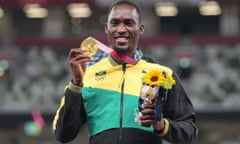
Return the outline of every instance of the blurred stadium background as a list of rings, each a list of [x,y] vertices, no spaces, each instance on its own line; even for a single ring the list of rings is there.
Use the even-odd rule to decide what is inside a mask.
[[[104,22],[106,18],[107,7],[115,0],[0,0],[0,118],[0,144],[56,144],[50,128],[54,113],[57,107],[65,85],[71,79],[66,60],[70,48],[79,47],[81,41],[88,36],[93,36],[107,44],[104,32]],[[147,54],[154,58],[160,63],[165,64],[175,69],[180,76],[197,112],[197,124],[199,128],[198,144],[240,144],[240,138],[240,92],[240,13],[240,0],[219,0],[215,1],[201,0],[134,0],[142,5],[143,15],[143,22],[145,26],[145,35],[141,37],[140,47]],[[83,131],[71,144],[87,144],[87,138],[86,126]],[[40,126],[33,122],[41,121],[41,115],[45,123]],[[40,115],[35,116],[31,114],[41,111]]]

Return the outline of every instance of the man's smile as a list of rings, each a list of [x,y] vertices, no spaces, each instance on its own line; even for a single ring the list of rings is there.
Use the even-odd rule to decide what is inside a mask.
[[[115,36],[114,38],[116,43],[120,45],[124,45],[129,42],[129,36]]]
[[[130,38],[122,37],[117,37],[119,38],[115,38],[116,43],[120,44],[120,45],[128,43],[129,39]]]

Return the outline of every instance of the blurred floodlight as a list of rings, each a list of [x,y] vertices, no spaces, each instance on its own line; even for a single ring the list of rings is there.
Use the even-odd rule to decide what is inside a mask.
[[[159,2],[155,4],[155,11],[157,16],[166,17],[176,16],[178,13],[177,5],[175,3],[171,2]]]
[[[0,60],[0,67],[4,69],[5,70],[7,70],[9,67],[9,62],[6,60]]]
[[[84,3],[72,3],[67,6],[67,10],[69,14],[72,18],[86,18],[91,16],[92,12],[88,4]]]
[[[216,1],[202,1],[199,6],[199,11],[201,15],[206,16],[213,16],[220,15],[222,13],[221,9],[219,5]]]
[[[1,19],[4,15],[4,11],[0,6],[0,17]]]
[[[189,68],[191,65],[191,60],[189,58],[183,57],[185,58],[181,58],[179,64],[180,62],[180,67],[183,68]]]
[[[48,11],[47,9],[42,7],[38,4],[26,4],[24,7],[24,11],[27,17],[30,18],[46,18],[48,15]]]

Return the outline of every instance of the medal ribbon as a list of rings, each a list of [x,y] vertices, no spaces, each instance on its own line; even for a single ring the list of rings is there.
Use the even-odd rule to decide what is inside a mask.
[[[135,59],[128,56],[124,54],[120,54],[110,48],[104,44],[95,39],[94,39],[97,43],[99,47],[98,48],[105,52],[109,54],[114,58],[120,61],[127,62],[125,63],[132,64],[136,64],[137,62]]]

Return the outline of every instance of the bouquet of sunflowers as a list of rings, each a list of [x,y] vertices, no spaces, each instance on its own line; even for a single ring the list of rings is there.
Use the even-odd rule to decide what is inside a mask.
[[[143,81],[140,93],[139,102],[138,109],[139,107],[139,114],[141,114],[141,106],[144,102],[153,103],[154,103],[155,107],[156,114],[155,118],[158,122],[159,121],[161,120],[162,104],[162,97],[159,93],[160,88],[164,90],[166,95],[167,95],[167,91],[172,88],[172,86],[176,84],[176,82],[173,78],[170,72],[166,71],[156,70],[152,70],[148,72],[143,76],[142,81]]]

